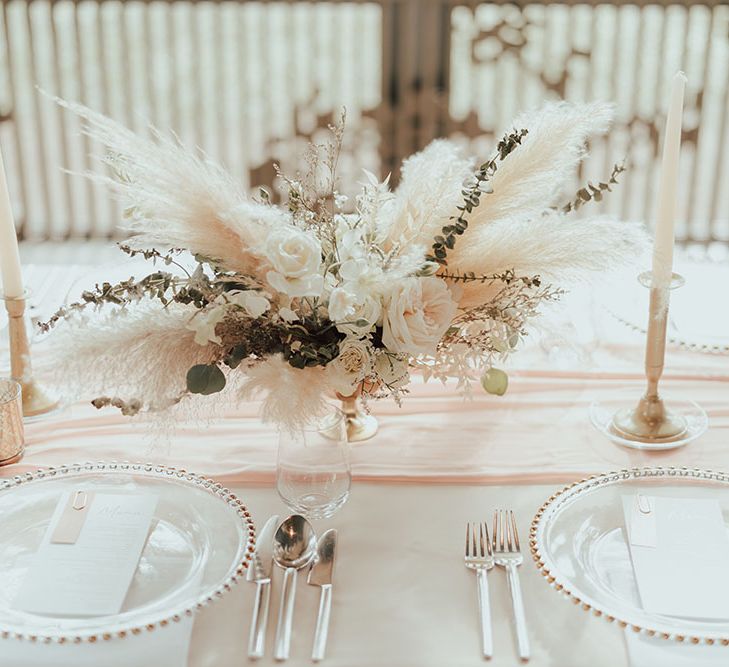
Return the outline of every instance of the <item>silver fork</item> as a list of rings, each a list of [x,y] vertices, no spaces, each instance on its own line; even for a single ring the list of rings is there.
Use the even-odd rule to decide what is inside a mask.
[[[483,522],[479,524],[467,524],[466,531],[465,556],[465,564],[468,569],[476,570],[478,598],[483,654],[485,658],[491,658],[493,654],[493,645],[487,576],[487,570],[494,568],[494,561],[491,542],[489,538],[487,523]]]
[[[498,510],[494,513],[493,530],[493,546],[494,560],[496,564],[506,569],[513,608],[516,629],[518,650],[520,658],[525,661],[530,659],[530,650],[522,594],[517,569],[523,562],[523,557],[521,553],[516,523],[513,511]]]

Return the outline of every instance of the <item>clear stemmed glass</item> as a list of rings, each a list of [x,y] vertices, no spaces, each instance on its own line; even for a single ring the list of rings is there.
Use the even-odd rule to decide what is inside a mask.
[[[291,510],[310,519],[328,518],[344,505],[349,495],[351,484],[351,472],[345,414],[340,410],[331,406],[324,416],[293,432],[282,427],[279,437],[276,486],[280,497]]]

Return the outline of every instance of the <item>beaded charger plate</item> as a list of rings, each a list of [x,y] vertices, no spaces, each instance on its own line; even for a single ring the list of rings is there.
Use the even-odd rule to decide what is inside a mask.
[[[254,549],[255,533],[251,515],[240,499],[218,483],[187,471],[159,465],[121,462],[97,462],[49,468],[0,480],[0,636],[34,642],[73,643],[102,641],[148,632],[179,621],[224,595],[244,576]],[[13,609],[13,603],[62,494],[79,490],[87,492],[122,494],[150,493],[158,498],[144,549],[120,613],[110,616],[81,617],[40,615]]]
[[[642,608],[625,535],[622,496],[639,494],[683,498],[713,499],[719,503],[724,520],[729,530],[729,474],[698,469],[651,467],[618,471],[594,476],[565,487],[547,500],[535,516],[530,529],[530,549],[538,569],[552,587],[585,611],[646,635],[685,642],[729,645],[729,620],[687,618],[650,613]]]
[[[711,296],[719,285],[726,285],[729,280],[729,264],[706,260],[702,261],[683,259],[676,268],[685,279],[685,284],[671,293],[671,298],[667,336],[669,342],[688,350],[714,354],[729,354],[729,309],[720,306],[712,307]],[[607,309],[616,319],[635,331],[645,334],[648,309],[648,290],[640,290],[636,285],[636,281],[632,279],[604,294]]]

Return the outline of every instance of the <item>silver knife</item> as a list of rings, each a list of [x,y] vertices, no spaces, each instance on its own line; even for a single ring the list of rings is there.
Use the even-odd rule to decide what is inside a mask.
[[[249,636],[248,653],[249,658],[260,658],[264,655],[265,645],[266,628],[268,619],[272,569],[273,565],[273,537],[279,522],[279,515],[274,515],[268,519],[257,537],[255,550],[247,571],[247,580],[256,583],[256,594]]]
[[[321,586],[319,607],[312,654],[312,660],[316,662],[324,658],[327,640],[329,622],[331,607],[332,579],[337,537],[336,529],[330,529],[321,536],[317,544],[317,557],[309,572],[307,581],[309,585]]]

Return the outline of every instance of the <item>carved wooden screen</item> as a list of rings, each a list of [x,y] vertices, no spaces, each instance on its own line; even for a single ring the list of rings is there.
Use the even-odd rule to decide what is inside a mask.
[[[601,210],[630,219],[651,220],[657,173],[658,143],[670,75],[680,67],[689,75],[684,126],[679,234],[685,240],[703,243],[729,239],[729,165],[729,6],[721,3],[467,3],[442,0],[383,0],[379,2],[266,2],[135,0],[4,0],[0,36],[0,139],[21,234],[26,238],[110,237],[120,235],[118,205],[83,179],[66,175],[62,170],[83,171],[91,166],[89,155],[100,151],[80,135],[77,121],[37,93],[35,86],[100,110],[143,133],[148,123],[175,130],[186,144],[200,147],[213,159],[223,162],[246,187],[272,183],[274,161],[292,170],[305,142],[322,137],[323,128],[346,106],[348,131],[341,173],[342,183],[356,185],[363,167],[396,180],[400,160],[438,136],[452,136],[483,157],[520,108],[531,108],[548,99],[608,99],[616,101],[616,125],[608,140],[597,140],[580,179],[603,179],[614,162],[626,159],[629,170]]]

